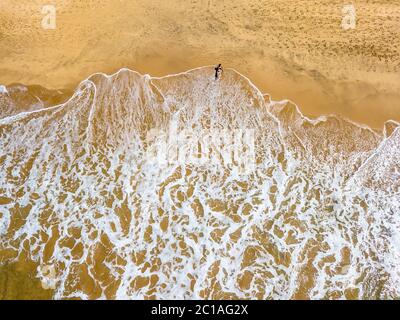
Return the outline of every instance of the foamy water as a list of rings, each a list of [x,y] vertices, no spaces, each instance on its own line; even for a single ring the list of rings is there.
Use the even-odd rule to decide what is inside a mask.
[[[226,70],[221,81],[214,81],[212,67],[203,67],[180,74],[157,78],[124,69],[111,76],[97,74],[82,82],[67,103],[44,109],[30,108],[15,113],[16,100],[0,93],[0,107],[6,111],[0,120],[0,262],[5,263],[27,256],[38,264],[37,275],[46,287],[55,288],[54,299],[78,297],[86,299],[112,298],[209,299],[248,298],[258,299],[321,298],[393,298],[399,296],[400,286],[400,160],[400,130],[397,123],[388,123],[383,134],[334,115],[311,120],[302,115],[297,106],[289,101],[272,101],[261,93],[247,78],[233,70]],[[230,162],[222,155],[220,143],[208,144],[210,160],[201,163],[182,161],[155,161],[149,154],[160,149],[159,136],[149,142],[149,132],[168,133],[172,128],[191,135],[191,141],[202,141],[205,132],[218,133],[253,130],[254,162],[250,171],[240,171],[236,160]]]

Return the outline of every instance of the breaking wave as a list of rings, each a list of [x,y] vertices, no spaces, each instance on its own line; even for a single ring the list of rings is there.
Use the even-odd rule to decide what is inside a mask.
[[[212,67],[203,67],[179,74],[157,78],[124,69],[112,75],[96,74],[81,83],[67,102],[53,106],[45,105],[22,87],[12,89],[4,87],[0,92],[0,264],[27,257],[37,263],[37,277],[54,290],[54,298],[113,299],[231,299],[287,299],[394,298],[400,295],[400,132],[397,122],[387,122],[384,132],[380,133],[337,116],[326,116],[311,120],[303,115],[292,101],[274,101],[260,92],[246,77],[229,68],[218,82],[214,80]],[[159,139],[172,131],[189,136],[195,154],[207,148],[208,159],[200,163],[175,156],[174,161],[154,161],[168,139]],[[204,131],[213,139],[235,132],[251,132],[251,145],[241,146],[229,162],[221,150],[229,146],[229,139],[204,145]],[[243,172],[238,162],[243,154],[247,155],[241,166],[252,160],[251,169]],[[177,146],[180,151],[183,144],[179,139]]]

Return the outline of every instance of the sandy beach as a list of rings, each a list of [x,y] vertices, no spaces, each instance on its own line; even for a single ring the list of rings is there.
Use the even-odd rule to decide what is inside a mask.
[[[50,5],[55,11],[53,27],[48,28],[48,0],[1,0],[0,11],[0,299],[396,299],[400,296],[399,251],[400,210],[400,97],[400,2],[392,0],[353,0],[354,24],[349,29],[343,26],[350,4],[337,0],[111,0],[53,0]],[[219,63],[225,67],[222,77],[215,80],[213,67]]]
[[[5,0],[0,3],[0,83],[38,84],[51,89],[67,88],[72,89],[81,81],[95,72],[111,73],[123,67],[158,76],[184,71],[191,68],[218,63],[236,69],[247,76],[262,90],[276,100],[287,98],[296,102],[305,114],[312,116],[335,113],[378,128],[388,119],[400,120],[400,72],[400,45],[398,41],[400,24],[400,5],[394,1],[354,1],[358,22],[355,29],[345,30],[341,28],[343,1],[245,1],[241,0],[225,1],[203,0],[181,1],[97,1],[52,1],[56,6],[56,29],[45,31],[42,27],[42,8],[46,1],[16,1]]]

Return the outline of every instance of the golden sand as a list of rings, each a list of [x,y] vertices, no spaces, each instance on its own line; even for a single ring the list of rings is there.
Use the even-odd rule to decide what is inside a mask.
[[[357,29],[344,31],[341,27],[343,1],[289,1],[221,0],[165,1],[161,0],[141,1],[109,1],[89,0],[53,1],[57,9],[57,29],[44,31],[41,26],[41,8],[47,1],[20,1],[2,0],[0,4],[0,83],[40,84],[48,88],[73,88],[83,79],[98,71],[111,73],[123,67],[158,76],[182,71],[199,66],[220,63],[238,70],[249,77],[260,88],[275,100],[288,98],[298,103],[305,114],[313,116],[330,113],[336,113],[378,128],[388,119],[400,120],[400,45],[399,41],[400,19],[400,5],[395,1],[355,1],[358,19]],[[48,299],[54,295],[35,277],[37,266],[22,256],[18,262],[0,266],[0,299]],[[103,263],[123,258],[109,254],[111,242],[104,234],[87,263],[96,266],[90,271],[99,282],[93,282],[85,265],[77,266],[73,273],[79,275],[79,285],[91,294],[89,298],[100,298],[99,284],[104,285],[106,298],[114,298],[118,286]],[[302,252],[309,263],[303,263],[299,288],[292,298],[308,299],[316,271],[312,263],[321,246],[317,241],[309,241]],[[253,264],[258,251],[267,252],[274,256],[277,264],[284,266],[290,264],[290,255],[261,240],[262,246],[245,249],[244,266]],[[233,293],[223,291],[215,277],[220,267],[217,260],[209,269],[206,280],[208,285],[201,293],[202,298],[235,298]],[[151,297],[162,285],[155,274],[149,277],[138,276],[132,283],[132,290],[148,288],[146,299]],[[235,222],[240,222],[236,207],[232,209],[219,200],[210,199],[208,204],[215,212],[224,214]],[[157,270],[160,264],[159,257],[146,266],[141,252],[133,252],[132,259],[145,269]],[[255,275],[248,270],[237,277],[238,287],[247,291]],[[63,246],[73,249],[73,257],[78,259],[82,251],[75,243],[80,233],[64,239]],[[254,229],[255,236],[264,239],[272,232],[280,238],[284,233],[275,226],[266,225],[263,231]],[[125,202],[116,212],[125,226],[130,224],[132,217]],[[9,230],[18,228],[24,221],[31,207],[17,208],[20,218],[14,220]],[[164,216],[159,224],[161,230],[165,233],[178,218]],[[204,216],[204,210],[199,201],[194,200],[191,206],[198,216]],[[193,190],[188,190],[186,194],[176,191],[177,204],[192,196]],[[210,236],[217,243],[225,233],[226,228],[216,229]],[[358,298],[358,292],[350,288],[344,293],[348,299]],[[145,241],[150,242],[153,230],[150,224],[144,235]],[[187,250],[184,238],[177,243],[184,256]],[[232,241],[240,237],[241,228],[228,235]],[[49,239],[45,253],[51,254],[53,241]],[[66,188],[76,191],[72,182],[65,181]],[[242,213],[246,215],[253,209],[248,203]],[[339,265],[344,271],[349,262],[344,259]],[[261,284],[256,297],[265,295]],[[8,198],[0,196],[0,204],[9,202]],[[0,257],[7,258],[7,252],[0,252]],[[261,277],[266,278],[273,276],[265,272]],[[287,238],[287,244],[297,240]]]
[[[368,1],[353,1],[357,15],[357,26],[353,31],[341,29],[343,1],[333,0],[313,1],[219,0],[166,1],[160,0],[142,1],[138,0],[114,1],[85,0],[55,1],[57,11],[56,30],[42,30],[41,23],[43,16],[40,9],[49,1],[41,0],[19,1],[3,0],[0,4],[0,83],[7,84],[14,82],[29,84],[39,84],[49,88],[71,88],[91,74],[99,71],[110,73],[124,67],[158,76],[183,71],[191,68],[220,62],[245,74],[255,82],[263,91],[271,94],[274,100],[288,98],[298,103],[305,114],[313,116],[330,113],[338,113],[357,121],[381,128],[384,121],[390,119],[400,120],[400,72],[400,46],[399,42],[400,18],[400,4],[392,0]]]
[[[295,106],[290,103],[265,104],[264,97],[246,80],[232,70],[226,70],[220,82],[206,77],[213,74],[211,68],[204,68],[178,76],[152,80],[153,87],[144,76],[125,70],[111,77],[99,75],[90,78],[97,83],[96,95],[82,91],[65,105],[34,113],[27,113],[8,125],[3,120],[0,165],[6,169],[0,172],[0,220],[4,221],[0,251],[1,278],[0,289],[3,298],[106,298],[137,297],[141,299],[166,298],[179,286],[179,297],[214,299],[268,299],[284,297],[294,299],[325,298],[355,298],[394,297],[397,286],[381,277],[375,278],[375,269],[364,265],[363,254],[367,255],[366,261],[378,262],[382,256],[389,257],[394,253],[384,237],[378,255],[374,253],[375,243],[381,240],[383,227],[396,229],[396,224],[381,215],[397,211],[395,194],[389,194],[377,205],[368,199],[376,196],[372,191],[365,196],[346,179],[348,172],[354,173],[353,165],[368,159],[383,137],[372,131],[334,117],[318,122],[298,121]],[[180,123],[196,131],[195,123],[209,129],[211,117],[217,125],[255,127],[259,135],[254,162],[259,164],[255,173],[236,178],[230,168],[212,171],[200,165],[172,166],[154,183],[154,176],[160,174],[135,155],[143,153],[142,144],[130,145],[129,139],[139,139],[149,128],[141,125],[150,119],[161,128],[173,121],[163,115],[162,105],[166,100],[175,108],[173,93],[181,100]],[[397,149],[389,149],[399,135],[395,130],[378,156],[390,162],[398,158]],[[202,93],[215,89],[224,94],[210,98]],[[378,167],[370,169],[373,175],[382,176],[387,172]],[[118,147],[128,148],[115,162]],[[218,152],[222,147],[215,140],[212,149]],[[235,110],[235,118],[223,123]],[[282,145],[293,151],[282,153]],[[274,139],[283,136],[287,144]],[[280,127],[271,114],[280,118]],[[156,100],[162,92],[165,100]],[[379,219],[391,225],[379,225]],[[237,122],[247,117],[249,123]],[[183,84],[192,83],[193,87],[186,88]],[[397,183],[385,179],[395,188]],[[214,115],[208,112],[216,105]],[[53,285],[55,292],[45,289]]]
[[[41,282],[37,277],[37,265],[30,260],[22,259],[17,262],[0,266],[0,300],[26,300],[39,299],[44,300],[52,299],[54,293],[53,290],[43,288]]]

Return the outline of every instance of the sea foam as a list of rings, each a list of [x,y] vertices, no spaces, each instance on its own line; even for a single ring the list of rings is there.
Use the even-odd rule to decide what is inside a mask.
[[[179,74],[156,78],[125,69],[112,75],[96,74],[83,81],[68,102],[49,108],[11,115],[0,120],[0,189],[0,253],[2,263],[17,260],[25,251],[38,265],[38,277],[46,284],[55,284],[54,298],[114,298],[209,299],[248,298],[269,299],[306,298],[386,298],[398,296],[400,255],[398,249],[400,219],[395,213],[400,210],[399,189],[399,128],[387,138],[366,127],[336,116],[326,116],[315,120],[304,117],[294,102],[268,100],[248,79],[234,70],[226,69],[220,81],[215,81],[212,67],[203,67]],[[179,132],[192,143],[191,156],[207,151],[209,162],[187,162],[172,152],[174,161],[154,161],[154,151],[171,152],[170,132]],[[237,170],[234,139],[230,140],[223,133],[253,131],[251,143],[255,153],[250,171]],[[243,154],[252,155],[247,142],[239,147]],[[41,270],[52,270],[50,280]],[[226,150],[232,150],[233,157],[228,159]],[[206,141],[210,135],[218,140]]]

